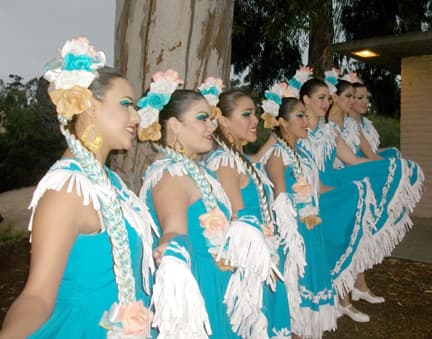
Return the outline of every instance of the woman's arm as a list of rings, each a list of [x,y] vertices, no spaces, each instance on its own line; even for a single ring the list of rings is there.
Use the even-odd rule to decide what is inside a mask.
[[[383,159],[382,157],[373,152],[371,147],[360,127],[359,126],[360,138],[360,149],[362,152],[366,157],[367,158],[371,160],[379,160]]]
[[[162,230],[162,234],[157,249],[154,251],[153,256],[158,266],[168,243],[174,236],[181,234],[187,234],[188,229],[187,222],[187,210],[192,201],[190,192],[193,184],[188,176],[172,176],[167,173],[165,173],[161,180],[155,185],[152,191],[152,197],[158,219]],[[195,200],[199,198],[199,192],[196,192]]]
[[[242,176],[237,172],[236,168],[222,166],[217,169],[216,173],[218,176],[220,184],[226,193],[231,203],[232,211],[232,219],[237,219],[238,211],[245,208],[243,200],[241,193],[242,181]],[[243,178],[244,180],[244,184],[247,184],[247,178]]]
[[[345,142],[340,136],[337,136],[336,141],[336,152],[337,156],[340,160],[346,164],[351,165],[353,165],[368,161],[368,159],[360,157],[357,157]]]
[[[271,155],[266,164],[266,169],[270,180],[274,186],[274,192],[276,197],[281,193],[287,191],[284,173],[285,167],[281,158],[274,155]]]
[[[31,259],[29,275],[23,291],[11,306],[4,321],[2,330],[0,334],[0,338],[24,338],[31,334],[47,321],[51,314],[54,306],[58,290],[67,262],[71,248],[79,232],[90,227],[100,227],[97,215],[91,206],[84,207],[81,198],[76,194],[68,192],[64,189],[60,191],[47,191],[40,200],[34,215],[32,230]]]

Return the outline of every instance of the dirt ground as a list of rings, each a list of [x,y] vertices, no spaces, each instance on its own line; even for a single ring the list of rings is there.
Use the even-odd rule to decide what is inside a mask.
[[[414,338],[432,338],[432,264],[423,263],[393,258],[387,258],[382,264],[378,265],[367,275],[370,287],[378,294],[385,296],[386,300],[384,304],[373,305],[363,302],[354,303],[359,309],[368,313],[371,318],[370,323],[361,324],[356,323],[345,317],[339,319],[337,331],[325,334],[324,338]],[[1,323],[9,306],[22,289],[28,270],[29,254],[29,244],[26,238],[0,242],[0,321]]]

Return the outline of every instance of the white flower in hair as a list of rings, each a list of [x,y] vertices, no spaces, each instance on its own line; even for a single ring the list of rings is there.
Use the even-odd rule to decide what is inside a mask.
[[[215,106],[218,104],[219,100],[219,96],[224,86],[221,78],[209,77],[197,88],[200,92],[206,99],[209,104],[210,105]]]
[[[61,55],[49,63],[44,67],[48,70],[44,73],[44,78],[48,80],[53,85],[55,90],[62,89],[68,89],[77,86],[88,88],[97,75],[96,70],[105,65],[105,55],[102,51],[97,52],[86,37],[77,37],[65,43],[61,51]]]
[[[301,68],[297,70],[295,74],[288,82],[288,92],[286,96],[287,97],[293,97],[298,98],[299,96],[299,92],[301,87],[306,81],[310,79],[313,72],[313,69],[310,67],[301,67]]]
[[[332,68],[332,70],[326,71],[324,72],[325,76],[324,80],[327,85],[328,85],[330,93],[331,94],[335,93],[337,91],[336,86],[338,83],[339,76],[340,72],[340,70],[336,68]]]
[[[277,117],[279,112],[279,108],[282,102],[282,98],[287,96],[288,90],[288,84],[284,82],[280,82],[273,85],[270,90],[265,91],[265,98],[262,102],[262,108],[264,112],[261,117],[264,121],[264,128],[271,128],[277,125],[276,117]]]
[[[159,113],[169,101],[173,92],[177,89],[180,84],[183,84],[183,80],[180,79],[178,73],[170,69],[165,72],[158,72],[154,74],[152,78],[153,82],[150,84],[150,88],[148,92],[145,96],[138,100],[137,105],[140,109],[138,111],[141,119],[140,124],[140,128],[145,129],[158,122],[159,118]]]
[[[362,83],[362,82],[358,77],[356,72],[348,72],[350,73],[346,73],[342,78],[342,79],[347,81],[351,83]]]

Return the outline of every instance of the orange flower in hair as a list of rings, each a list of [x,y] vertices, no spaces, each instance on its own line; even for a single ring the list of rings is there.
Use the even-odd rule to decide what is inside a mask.
[[[79,114],[91,107],[91,100],[92,94],[90,90],[84,87],[78,86],[76,85],[68,89],[62,89],[56,90],[49,92],[49,96],[56,107],[57,113],[63,116],[68,120],[71,120],[74,115]]]
[[[149,126],[145,128],[138,127],[138,136],[139,140],[144,141],[156,141],[160,139],[161,137],[161,126],[159,122],[155,122]]]

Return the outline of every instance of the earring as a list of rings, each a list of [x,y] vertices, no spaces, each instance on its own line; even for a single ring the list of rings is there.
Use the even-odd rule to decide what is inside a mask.
[[[102,137],[97,135],[96,130],[96,126],[94,124],[90,124],[84,131],[80,139],[83,144],[91,153],[95,154],[101,147],[103,143],[103,139]],[[90,135],[92,131],[93,132],[92,134],[96,135],[92,140],[89,140],[89,133]]]
[[[227,136],[227,140],[230,145],[233,145],[234,143],[234,138],[230,132],[228,130]]]
[[[176,140],[173,147],[175,151],[183,155],[185,154],[185,150],[183,145],[176,137]]]

